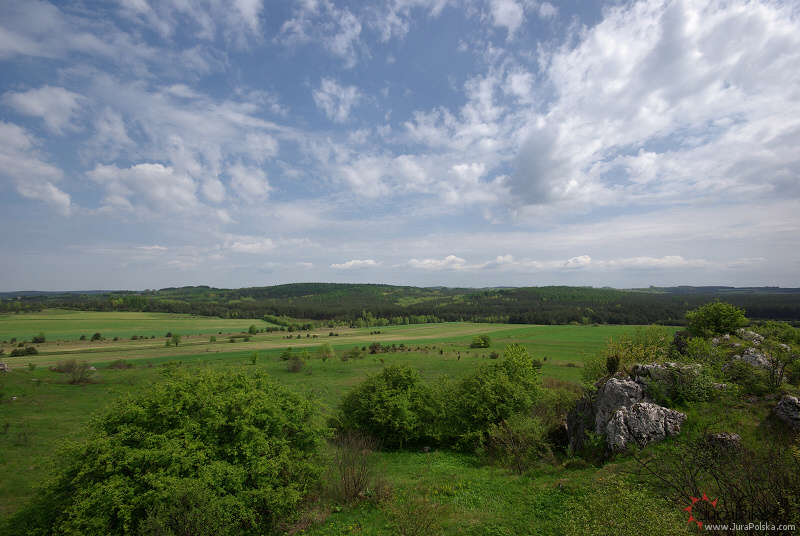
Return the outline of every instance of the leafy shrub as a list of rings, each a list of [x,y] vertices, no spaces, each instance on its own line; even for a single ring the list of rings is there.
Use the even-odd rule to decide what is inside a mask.
[[[113,369],[127,369],[135,367],[133,363],[125,359],[118,359],[110,363],[108,368]]]
[[[97,341],[102,340],[102,336],[99,332],[94,334],[93,335],[91,338],[92,341]]]
[[[491,345],[491,340],[490,336],[486,335],[478,335],[473,338],[471,343],[469,347],[472,348],[489,348]]]
[[[289,360],[287,364],[287,368],[288,372],[294,372],[292,373],[300,372],[305,364],[304,359],[299,355],[295,353]]]
[[[206,369],[191,374],[174,368],[164,380],[138,395],[119,399],[107,412],[91,420],[92,436],[85,442],[63,446],[58,453],[59,471],[42,489],[32,502],[7,520],[5,529],[11,534],[215,534],[218,527],[222,534],[252,535],[268,533],[281,518],[295,517],[298,505],[317,482],[323,469],[320,453],[323,432],[311,403],[271,382],[262,374],[227,373]],[[197,532],[187,532],[184,526],[197,528]]]
[[[491,426],[482,441],[481,452],[492,463],[512,470],[521,474],[543,460],[551,463],[555,461],[552,451],[547,443],[548,430],[540,418],[522,414],[515,414],[500,423]]]
[[[713,376],[702,365],[689,366],[667,367],[662,378],[648,383],[648,393],[658,404],[670,407],[678,406],[687,403],[708,401],[715,390],[715,382]]]
[[[54,372],[63,373],[72,373],[78,365],[77,361],[74,359],[67,360],[58,362],[54,365],[50,365],[50,370]]]
[[[325,342],[318,347],[315,354],[325,362],[329,358],[335,357],[335,352],[331,343]]]
[[[679,503],[690,505],[692,497],[701,497],[705,494],[713,500],[718,499],[716,506],[703,511],[701,520],[706,523],[725,524],[740,523],[744,520],[771,520],[789,524],[800,525],[800,447],[796,439],[776,437],[762,438],[750,445],[711,441],[704,431],[703,435],[656,455],[636,456],[643,474],[648,476],[665,497]]]
[[[749,323],[743,310],[732,305],[718,300],[686,313],[685,318],[687,330],[690,335],[708,338],[728,333],[732,334]]]
[[[429,392],[414,369],[405,364],[391,364],[382,369],[379,373],[369,376],[343,396],[333,423],[340,430],[359,430],[380,440],[382,444],[388,447],[396,447],[417,441],[424,433],[424,414],[428,405]]]
[[[291,353],[293,352],[292,347],[287,347],[281,354],[279,358],[283,361],[287,361],[291,359],[293,354]]]
[[[638,326],[633,334],[623,333],[615,339],[608,338],[604,347],[594,355],[586,358],[582,372],[582,378],[585,383],[592,384],[609,373],[609,369],[614,367],[618,370],[636,363],[650,363],[664,361],[670,354],[672,336],[669,328],[658,326]]]
[[[35,347],[31,346],[28,346],[24,348],[17,348],[13,349],[10,353],[10,357],[18,357],[28,355],[35,355],[39,353]]]
[[[33,343],[42,343],[46,342],[46,337],[44,332],[39,332],[39,334],[38,335],[33,337],[31,341]]]
[[[376,452],[381,448],[379,441],[362,432],[355,430],[347,430],[336,434],[331,443],[332,451],[332,463],[327,475],[327,491],[330,498],[339,503],[346,504],[361,498],[366,498],[375,488],[375,484],[382,477],[378,473]]]
[[[441,380],[435,392],[436,410],[435,433],[442,442],[460,449],[475,449],[492,426],[500,423],[516,413],[528,412],[540,394],[540,369],[533,367],[532,358],[523,345],[513,344],[506,347],[503,360],[482,363],[470,372],[456,381]]]
[[[735,383],[744,389],[746,393],[754,394],[760,396],[769,392],[769,383],[767,373],[762,369],[742,360],[733,360],[724,370],[726,380]]]
[[[75,365],[69,373],[70,375],[69,383],[73,385],[81,385],[93,382],[94,370],[86,361],[81,361]]]
[[[255,365],[259,357],[259,353],[257,350],[253,350],[255,351],[252,351],[249,357],[249,362],[250,360],[251,365]]]

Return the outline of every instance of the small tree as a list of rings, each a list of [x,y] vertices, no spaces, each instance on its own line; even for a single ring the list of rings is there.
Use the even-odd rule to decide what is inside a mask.
[[[490,336],[486,335],[478,335],[473,338],[469,348],[489,348],[491,345],[491,340]]]
[[[323,363],[327,359],[335,356],[335,352],[332,345],[326,342],[321,344],[318,348],[316,352],[317,356],[323,360]]]
[[[251,365],[255,365],[257,361],[259,356],[259,352],[257,350],[253,350],[255,351],[251,352],[249,360],[250,360]]]
[[[417,371],[405,364],[390,364],[376,375],[370,375],[343,396],[336,419],[340,430],[359,430],[376,438],[388,447],[396,447],[418,440],[424,433],[425,409],[428,405],[429,394]]]
[[[173,333],[171,337],[172,342],[176,347],[180,344],[182,337],[179,333]]]
[[[100,534],[116,536],[142,534],[246,535],[274,533],[280,521],[296,519],[301,502],[314,490],[323,469],[320,455],[325,433],[312,402],[273,383],[263,374],[230,373],[206,369],[191,373],[173,367],[165,379],[137,395],[118,399],[110,409],[91,421],[92,433],[87,441],[63,445],[58,454],[59,471],[31,502],[3,523],[2,529],[14,528],[14,534]]]
[[[735,333],[737,329],[747,326],[749,322],[745,316],[744,310],[718,300],[685,314],[687,330],[692,336],[696,336],[709,338],[728,333]]]

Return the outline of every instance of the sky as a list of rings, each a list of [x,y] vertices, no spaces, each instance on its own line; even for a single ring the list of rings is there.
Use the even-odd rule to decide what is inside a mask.
[[[137,290],[189,285],[235,288],[311,281],[459,287],[586,285],[622,288],[687,285],[800,287],[800,2],[724,1],[354,0],[0,0],[0,290]]]

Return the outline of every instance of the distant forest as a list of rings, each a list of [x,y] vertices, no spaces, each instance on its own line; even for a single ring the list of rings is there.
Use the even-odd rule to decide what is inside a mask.
[[[29,312],[50,308],[61,308],[98,311],[131,311],[181,313],[228,318],[262,319],[283,326],[337,325],[376,326],[461,321],[522,324],[646,324],[683,325],[684,312],[716,300],[727,302],[745,310],[751,320],[781,320],[800,326],[800,289],[770,287],[748,288],[720,287],[652,287],[644,289],[623,289],[558,286],[514,288],[428,288],[367,284],[298,283],[265,287],[223,289],[201,286],[139,291],[95,291],[60,293],[36,292],[0,293],[0,313]]]

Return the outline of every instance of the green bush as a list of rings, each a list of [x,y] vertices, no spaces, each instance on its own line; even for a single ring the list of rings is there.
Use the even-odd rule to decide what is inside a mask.
[[[405,364],[391,364],[382,369],[379,373],[371,375],[344,395],[333,423],[339,430],[359,430],[380,440],[385,447],[392,448],[415,442],[424,435],[425,414],[429,403],[429,391],[422,382],[417,371]]]
[[[701,435],[654,454],[645,451],[634,457],[640,465],[642,475],[651,480],[653,487],[666,499],[689,506],[691,497],[701,497],[705,494],[710,498],[718,501],[714,507],[703,510],[700,520],[707,523],[724,524],[740,523],[744,520],[767,520],[775,523],[800,524],[800,445],[795,437],[762,436],[748,442],[745,437],[733,443],[710,435],[704,430]]]
[[[596,354],[585,359],[582,378],[585,383],[592,384],[609,373],[611,369],[620,370],[637,363],[650,363],[663,361],[670,357],[672,336],[670,329],[662,326],[654,326],[637,327],[633,334],[623,333],[615,339],[609,337],[605,346]]]
[[[479,364],[476,368],[456,381],[442,380],[435,391],[436,405],[436,417],[435,434],[445,444],[468,450],[476,448],[493,425],[497,425],[514,414],[529,411],[540,394],[540,369],[533,367],[532,358],[523,345],[513,344],[506,348],[502,360]]]
[[[472,348],[489,348],[491,345],[491,340],[490,336],[486,335],[476,335],[473,339],[469,347]]]
[[[510,469],[520,474],[542,461],[554,463],[555,458],[547,442],[548,430],[540,418],[522,414],[515,414],[498,424],[492,425],[483,439],[480,451],[491,463]]]
[[[711,396],[715,391],[715,380],[705,367],[694,365],[696,366],[668,367],[665,372],[663,377],[649,383],[648,388],[649,395],[658,403],[668,407],[678,406],[688,403],[708,401]]]
[[[26,355],[35,355],[39,353],[35,347],[31,346],[28,346],[24,348],[19,348],[13,349],[10,353],[10,357],[18,357]]]
[[[92,436],[84,442],[66,445],[57,453],[58,473],[42,489],[31,503],[9,518],[4,528],[6,534],[126,535],[137,534],[215,534],[218,527],[222,534],[267,534],[278,521],[295,516],[298,505],[317,482],[323,468],[319,455],[324,433],[311,402],[272,383],[262,374],[227,373],[206,369],[191,374],[176,368],[168,370],[166,379],[138,395],[125,397],[91,422]],[[197,528],[197,532],[185,532],[184,525]]]
[[[732,305],[717,301],[686,313],[685,318],[687,330],[690,335],[709,338],[728,333],[732,334],[749,323],[745,316],[745,311]]]
[[[304,368],[305,362],[302,356],[298,354],[294,354],[289,360],[287,364],[287,371],[295,373],[299,372]]]

